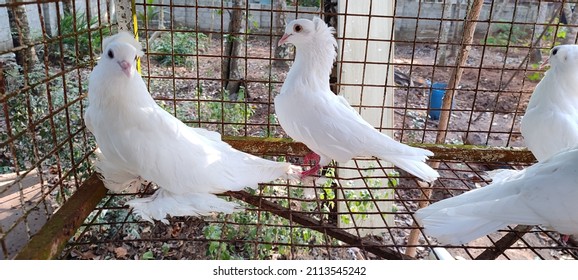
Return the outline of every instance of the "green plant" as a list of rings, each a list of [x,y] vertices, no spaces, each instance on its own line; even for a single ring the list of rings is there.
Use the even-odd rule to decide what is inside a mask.
[[[345,211],[353,213],[362,213],[353,215],[347,214],[343,214],[338,217],[344,225],[353,223],[352,218],[361,221],[366,219],[370,216],[366,213],[375,211],[375,200],[388,199],[392,192],[388,190],[383,190],[383,180],[381,179],[372,177],[373,170],[370,166],[367,171],[364,171],[364,184],[369,188],[350,189],[354,186],[352,182],[348,182],[347,185],[348,189],[343,190],[343,195],[345,199]],[[328,200],[333,200],[335,197],[334,189],[330,187],[333,183],[335,178],[333,169],[329,169],[325,176],[332,179],[330,179],[323,184],[323,193],[319,195],[321,199]],[[391,189],[396,187],[398,183],[397,178],[391,178],[387,180],[388,187]],[[390,172],[388,177],[393,177],[397,176],[397,172]],[[331,207],[332,201],[328,203]]]
[[[543,40],[547,40],[553,42],[555,38],[556,39],[565,39],[567,35],[567,31],[566,27],[548,26]],[[559,45],[561,44],[561,40],[556,40],[555,45]]]
[[[543,75],[543,73],[538,71],[534,71],[528,74],[527,73],[527,78],[531,81],[535,81],[533,82],[539,81],[542,79]],[[540,65],[536,63],[535,64],[531,64],[531,68],[534,70],[538,70],[540,67]]]
[[[48,175],[49,186],[58,183],[50,192],[56,204],[61,205],[73,192],[72,185],[87,177],[90,171],[90,162],[84,157],[94,149],[94,139],[83,133],[82,109],[83,105],[80,96],[80,88],[87,88],[87,79],[74,72],[54,77],[59,70],[45,69],[43,64],[39,64],[27,74],[29,89],[23,90],[23,80],[18,67],[5,70],[5,76],[7,84],[6,92],[9,96],[3,105],[8,114],[1,118],[9,121],[10,125],[0,129],[0,142],[6,142],[10,134],[12,139],[7,145],[0,146],[0,155],[4,155],[0,165],[0,172],[4,173],[13,172],[17,169],[22,171],[35,168],[44,173],[55,165],[58,169],[58,175]],[[51,83],[40,83],[47,77],[52,77]],[[79,79],[83,81],[80,85],[73,81]],[[59,177],[67,173],[66,177]]]
[[[276,137],[278,132],[277,129],[276,124],[277,126],[278,122],[277,118],[275,114],[271,113],[268,117],[268,122],[270,125],[269,127],[268,125],[266,132],[262,134],[262,136],[267,137]]]
[[[146,0],[146,14],[145,11],[139,12],[137,12],[137,20],[146,27],[150,28],[151,26],[152,21],[158,18],[159,16],[160,10],[159,12],[159,7],[153,5],[155,1],[156,0]]]
[[[291,5],[295,3],[295,4],[299,6],[310,7],[320,7],[320,0],[300,0],[294,1],[287,0],[287,5]]]
[[[141,258],[143,260],[154,260],[155,258],[155,257],[152,251],[150,250],[144,253],[143,254]]]
[[[222,214],[219,218],[221,221],[225,219],[233,221],[233,223],[218,223],[210,224],[203,229],[204,236],[209,240],[209,244],[207,248],[207,257],[214,259],[245,259],[254,258],[256,252],[258,259],[271,259],[274,254],[279,254],[287,257],[291,252],[291,246],[323,244],[321,242],[325,241],[322,234],[318,232],[308,228],[291,227],[288,220],[264,211],[259,215],[254,211],[242,211],[226,216]],[[275,187],[266,187],[264,192],[268,194],[276,193]],[[304,246],[299,252],[303,254],[308,254],[309,248]],[[288,202],[281,204],[288,208]],[[254,224],[263,224],[258,228]],[[223,239],[230,241],[212,241]],[[279,200],[280,203],[288,200]]]
[[[540,81],[542,78],[542,74],[538,72],[534,72],[532,73],[527,75],[527,78],[531,81]]]
[[[337,241],[326,237],[321,233],[309,228],[297,227],[288,220],[268,212],[261,212],[246,210],[227,215],[219,215],[216,222],[208,224],[203,230],[204,236],[208,240],[207,257],[214,259],[247,259],[251,258],[270,259],[275,255],[288,256],[297,254],[310,255],[311,245],[320,245],[330,241],[337,245]],[[279,186],[286,182],[279,180],[270,185],[262,186],[259,191],[261,195],[271,197],[274,203],[286,208],[298,206],[302,211],[312,211],[317,208],[319,202],[303,200],[291,200],[287,198],[304,198],[304,188],[288,188]],[[285,161],[285,157],[277,157],[277,161]],[[257,194],[257,190],[250,190],[250,194]],[[250,209],[249,205],[244,204],[240,206]]]
[[[529,36],[527,31],[519,25],[513,25],[509,23],[492,23],[494,26],[494,30],[492,34],[488,34],[487,38],[481,42],[488,45],[505,46],[511,44],[527,44],[527,40]]]
[[[245,90],[242,86],[233,101],[230,95],[226,90],[223,90],[223,101],[205,101],[199,102],[199,107],[198,109],[200,121],[214,121],[226,123],[224,133],[234,135],[239,135],[239,131],[251,116],[255,113],[255,109],[253,105],[245,103]]]
[[[19,93],[12,97],[8,98],[4,106],[6,106],[8,111],[8,119],[10,123],[10,135],[16,135],[16,139],[11,144],[16,149],[16,153],[2,163],[7,165],[2,169],[7,172],[12,172],[14,166],[18,166],[18,169],[25,170],[32,167],[31,165],[35,160],[38,148],[51,143],[51,129],[48,122],[40,123],[32,132],[29,128],[30,123],[43,117],[48,113],[49,105],[48,100],[38,92],[44,91],[45,87],[41,85],[37,85],[27,90]],[[24,80],[22,79],[20,66],[16,66],[6,71],[5,75],[7,82],[7,94],[16,91],[24,85]],[[41,67],[37,66],[28,74],[28,78],[31,84],[43,79],[46,75]],[[9,145],[0,148],[0,154],[10,154]],[[5,142],[8,138],[8,130],[0,134],[0,141]]]
[[[199,101],[177,101],[176,105],[171,101],[167,101],[163,100],[158,102],[159,106],[183,121],[194,123],[198,121],[206,123],[226,123],[222,126],[218,125],[210,125],[209,129],[214,130],[218,130],[222,133],[234,136],[242,135],[241,131],[250,118],[255,114],[255,105],[245,103],[245,90],[242,86],[236,95],[232,97],[226,90],[222,90],[222,100],[211,97],[204,91],[202,86],[197,86],[195,96]],[[153,83],[153,87],[163,87]]]
[[[153,44],[152,51],[159,54],[153,56],[153,59],[164,66],[170,66],[174,64],[176,66],[182,66],[191,67],[192,63],[187,59],[188,55],[196,54],[197,48],[205,48],[208,41],[206,35],[202,33],[182,32],[177,31],[170,34],[164,34]]]
[[[98,17],[94,16],[88,20],[86,14],[81,12],[77,12],[73,14],[65,13],[60,23],[60,32],[63,37],[62,41],[64,46],[64,54],[67,58],[75,60],[80,60],[92,55],[100,48],[103,37],[110,35],[110,30],[106,28],[100,29],[96,29],[99,24]]]
[[[290,221],[269,212],[260,212],[246,210],[227,215],[220,214],[215,223],[209,223],[203,230],[203,234],[208,241],[207,257],[214,259],[242,259],[255,258],[255,253],[259,259],[270,259],[275,253],[286,257],[297,254],[310,255],[310,245],[321,245],[327,242],[337,244],[336,240],[331,239],[319,232],[309,228],[290,226]],[[374,199],[381,199],[388,198],[388,194],[379,194],[383,188],[383,179],[371,178],[372,170],[371,167],[364,175],[366,184],[371,190],[345,190],[345,197],[348,201],[348,211],[362,213],[355,216],[361,220],[368,218],[364,213],[374,209]],[[298,200],[291,200],[287,197],[298,198],[304,198],[304,188],[291,188],[279,187],[281,181],[277,183],[262,187],[260,191],[263,196],[271,197],[274,203],[286,208],[297,207],[303,211],[315,211],[319,205],[318,201]],[[318,198],[323,201],[324,208],[320,210],[329,214],[330,210],[334,206],[336,194],[332,186],[336,179],[334,168],[328,168],[325,174],[327,180],[321,184],[321,191]],[[389,188],[395,188],[398,183],[397,179],[390,178],[387,182]],[[341,221],[346,224],[352,223],[350,215],[340,215]],[[389,177],[396,177],[397,173],[391,172]],[[328,217],[318,217],[322,220]],[[391,208],[395,212],[395,206]],[[285,160],[281,158],[277,160]]]

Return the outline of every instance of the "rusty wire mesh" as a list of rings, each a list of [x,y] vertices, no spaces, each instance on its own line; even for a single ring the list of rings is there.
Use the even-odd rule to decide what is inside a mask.
[[[355,169],[357,176],[344,178],[337,175],[326,183],[307,186],[278,182],[262,185],[257,193],[236,193],[230,195],[242,203],[246,210],[232,215],[218,215],[202,218],[188,217],[171,218],[169,225],[139,221],[132,216],[129,210],[118,206],[138,194],[108,195],[91,214],[68,245],[60,257],[78,259],[130,259],[134,258],[175,259],[334,259],[357,260],[382,259],[410,259],[405,253],[409,247],[416,247],[417,253],[416,258],[436,259],[438,255],[431,250],[440,246],[433,241],[423,238],[415,245],[408,246],[407,238],[412,229],[418,228],[413,224],[413,215],[420,201],[421,191],[414,179],[402,176],[387,176],[390,184],[383,186],[373,184],[384,177],[371,175],[374,169],[392,170],[378,165],[379,161],[374,161],[377,167],[370,169]],[[520,235],[511,227],[465,246],[444,246],[453,256],[468,259],[524,259],[528,258],[549,259],[576,258],[576,253],[573,249],[561,244],[557,233],[536,227],[531,230],[512,245],[500,246],[496,243],[507,234]],[[434,200],[453,196],[487,182],[487,178],[474,163],[444,161],[440,168],[444,175],[435,191]],[[369,225],[356,223],[371,218],[382,220],[383,224]],[[356,178],[364,178],[362,185],[342,183]],[[394,190],[393,196],[387,197],[381,194],[384,189]],[[380,202],[393,202],[392,208],[384,208]],[[338,201],[346,202],[345,207],[334,209]],[[335,198],[338,191],[342,198]],[[336,168],[336,174],[343,170]],[[380,209],[377,214],[373,209]]]
[[[59,209],[92,172],[89,164],[95,141],[82,124],[86,78],[100,50],[100,38],[132,25],[120,14],[127,11],[136,18],[137,33],[147,55],[141,59],[141,73],[153,97],[165,108],[187,124],[221,132],[230,142],[241,141],[235,147],[269,158],[300,163],[305,150],[289,149],[286,142],[265,140],[287,136],[275,120],[273,99],[279,91],[292,60],[292,50],[275,48],[283,29],[276,22],[301,17],[321,16],[328,24],[337,27],[338,56],[331,79],[332,90],[347,97],[353,106],[372,121],[373,126],[407,144],[448,144],[432,162],[442,174],[429,196],[413,177],[374,159],[357,159],[347,165],[333,165],[325,171],[326,179],[300,183],[279,181],[261,185],[257,192],[228,193],[222,197],[241,203],[247,210],[231,215],[169,218],[170,224],[140,222],[123,204],[130,198],[150,194],[156,186],[147,184],[140,193],[108,194],[94,208],[57,257],[68,259],[370,259],[439,258],[437,247],[443,247],[453,255],[468,259],[576,259],[576,247],[561,244],[557,233],[540,228],[509,228],[463,246],[440,246],[422,234],[412,218],[420,203],[440,200],[489,183],[488,170],[499,168],[523,168],[534,161],[526,152],[512,153],[505,162],[497,159],[511,151],[491,147],[524,147],[518,126],[529,98],[544,70],[537,67],[552,45],[576,42],[576,22],[571,3],[552,1],[394,1],[386,14],[375,13],[384,4],[374,1],[290,1],[281,6],[281,1],[157,0],[153,1],[103,1],[27,2],[0,4],[0,11],[24,5],[29,16],[46,20],[45,12],[54,9],[51,20],[61,27],[67,3],[73,3],[73,24],[94,19],[87,29],[77,27],[66,33],[59,27],[50,31],[42,24],[40,35],[19,46],[1,49],[0,56],[33,48],[43,50],[34,69],[18,69],[18,62],[2,59],[2,113],[1,172],[14,174],[0,188],[0,253],[0,258],[12,258],[53,213]],[[448,83],[447,93],[454,92],[453,105],[436,120],[429,115],[431,83]],[[475,22],[473,41],[464,43],[463,34]],[[465,20],[476,5],[482,5],[479,19]],[[360,32],[354,27],[371,17],[373,21]],[[233,17],[241,17],[242,29],[229,25]],[[420,232],[416,243],[409,242],[411,230]],[[48,102],[45,111],[37,111],[39,99]],[[239,51],[226,47],[232,41],[238,42]],[[441,153],[451,153],[450,148],[460,151],[452,157]],[[222,71],[233,63],[237,71]],[[471,145],[477,145],[481,152],[473,154]],[[385,30],[395,36],[376,36]],[[440,128],[448,135],[438,140]],[[371,53],[378,49],[379,57]],[[461,61],[465,49],[468,55]]]
[[[109,1],[70,2],[68,7],[61,2],[19,1],[3,1],[0,5],[2,40],[0,51],[0,124],[0,259],[12,258],[44,224],[68,199],[91,172],[89,156],[94,148],[94,142],[83,127],[82,114],[85,107],[83,100],[86,89],[86,80],[99,49],[102,36],[110,34],[110,16],[106,11],[111,8]]]

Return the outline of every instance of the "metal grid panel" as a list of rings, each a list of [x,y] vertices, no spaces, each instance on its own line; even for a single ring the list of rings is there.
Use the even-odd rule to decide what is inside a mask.
[[[274,29],[270,22],[275,22],[276,6],[248,3],[235,6],[232,1],[165,1],[152,4],[137,1],[136,6],[139,23],[139,36],[150,39],[143,42],[148,54],[142,62],[143,75],[153,97],[184,122],[194,126],[204,127],[218,131],[225,135],[268,137],[280,137],[284,134],[275,120],[272,102],[275,95],[280,89],[287,71],[287,67],[275,67],[274,64],[285,64],[292,59],[286,56],[275,61],[275,48],[271,48],[283,33],[282,29]],[[297,15],[311,17],[319,14],[318,9],[310,7],[302,7],[292,12],[287,12],[284,16],[289,20]],[[242,30],[230,32],[229,21],[234,13],[242,14]],[[228,77],[223,72],[223,68],[230,63],[236,63],[226,59],[237,60],[239,72],[235,77]],[[227,42],[239,42],[240,51],[235,54],[227,53]],[[238,84],[229,87],[228,83]],[[240,87],[244,89],[231,91]],[[158,19],[163,15],[163,20]]]
[[[2,21],[2,46],[0,50],[0,168],[0,259],[12,258],[60,207],[64,204],[90,172],[89,156],[94,148],[94,141],[86,132],[81,116],[85,107],[83,101],[87,77],[100,47],[100,38],[110,33],[110,15],[107,11],[111,8],[109,1],[68,1],[64,3],[56,1],[3,1],[0,5],[0,15],[8,20]]]
[[[108,195],[90,215],[81,228],[68,244],[61,257],[76,259],[230,259],[411,259],[405,254],[408,247],[416,247],[418,258],[438,258],[432,250],[440,246],[433,241],[422,237],[417,245],[407,245],[407,239],[412,229],[417,229],[413,223],[413,215],[421,199],[422,189],[413,178],[400,175],[386,178],[392,185],[377,186],[372,183],[381,177],[372,175],[372,169],[356,169],[357,177],[364,178],[364,186],[353,186],[346,183],[356,177],[339,177],[344,168],[335,168],[335,176],[328,181],[306,184],[292,184],[281,181],[262,185],[256,193],[241,192],[228,194],[242,203],[246,210],[232,215],[217,215],[201,219],[190,217],[169,219],[169,224],[142,222],[135,218],[128,209],[118,206],[138,194]],[[532,229],[511,246],[501,247],[496,243],[507,234],[521,234],[508,228],[465,246],[444,246],[453,256],[468,259],[484,258],[490,259],[565,259],[577,257],[574,249],[560,243],[558,234],[537,227]],[[486,184],[488,179],[484,172],[485,164],[443,161],[439,167],[444,176],[434,190],[433,200],[449,197]],[[394,215],[394,223],[381,226],[361,226],[355,223],[364,215],[381,215],[382,220],[389,215]],[[338,199],[333,196],[334,192],[341,192],[348,207],[341,209],[331,208]],[[393,209],[379,209],[378,201],[390,201],[395,204]],[[394,189],[394,197],[379,197],[378,192],[384,189]],[[378,230],[382,233],[365,235],[363,230]],[[378,161],[372,160],[376,165],[375,169],[392,170],[380,166]],[[346,194],[359,193],[360,188],[365,195],[355,197]],[[337,228],[337,219],[349,221]],[[377,214],[370,210],[378,208],[382,214]]]
[[[532,161],[526,158],[507,162],[487,162],[484,156],[468,156],[459,159],[439,158],[431,164],[439,167],[442,177],[434,186],[431,196],[415,180],[377,161],[357,159],[352,167],[334,166],[328,180],[300,183],[280,181],[261,185],[257,193],[231,193],[227,196],[246,205],[247,211],[232,215],[197,218],[170,218],[170,225],[139,222],[122,203],[131,197],[145,195],[155,189],[152,184],[139,194],[107,194],[71,239],[59,257],[88,259],[119,258],[193,258],[385,259],[410,258],[408,251],[415,250],[417,259],[432,257],[435,242],[424,237],[414,223],[412,216],[420,203],[439,200],[488,183],[487,170],[497,167],[526,166]],[[335,93],[348,86],[361,86],[359,100],[369,99],[372,87],[384,87],[383,96],[394,95],[393,104],[353,104],[358,110],[379,109],[382,116],[393,110],[393,125],[382,122],[374,126],[406,143],[471,144],[485,146],[523,146],[518,126],[528,100],[543,71],[537,67],[539,60],[554,44],[576,42],[575,22],[566,2],[542,1],[495,1],[484,4],[480,1],[395,1],[391,15],[371,15],[391,21],[394,39],[352,38],[344,31],[336,33],[338,41],[365,41],[362,50],[367,53],[373,43],[391,43],[384,83],[374,84],[365,80],[353,83],[344,80],[344,64],[360,64],[365,74],[377,62],[338,59],[331,80]],[[259,137],[286,137],[274,118],[273,98],[279,91],[292,60],[291,49],[280,50],[274,47],[283,31],[271,22],[318,15],[334,26],[369,17],[364,13],[349,12],[355,1],[321,1],[317,7],[299,6],[313,1],[293,1],[286,7],[262,4],[258,1],[190,0],[136,1],[134,8],[140,40],[146,48],[146,56],[141,61],[142,73],[152,95],[164,108],[188,124],[219,131],[226,136]],[[45,21],[48,14],[61,27],[66,4],[72,5],[75,16],[69,34],[57,28],[50,32],[43,24],[39,36],[19,47],[0,49],[2,55],[33,48],[47,51],[39,55],[38,71],[25,68],[10,77],[15,63],[2,63],[2,131],[2,172],[15,172],[14,180],[0,187],[1,208],[15,207],[17,219],[0,228],[1,258],[10,258],[39,229],[30,222],[40,214],[42,223],[64,204],[91,172],[89,159],[94,148],[93,137],[86,132],[81,119],[86,78],[96,59],[92,52],[81,54],[86,49],[99,53],[100,37],[117,29],[113,9],[119,12],[127,0],[112,5],[110,1],[9,2],[0,8],[28,7],[27,15]],[[464,246],[444,247],[454,255],[465,258],[538,259],[576,258],[575,247],[560,245],[557,234],[535,227],[511,245],[506,243],[511,235],[521,235],[510,228]],[[430,83],[448,82],[447,93],[454,92],[453,106],[436,121],[428,117]],[[244,145],[238,148],[278,160],[301,161],[302,152],[287,152],[282,144],[263,141],[258,152]],[[238,58],[239,71],[228,77],[222,73],[227,58]],[[233,15],[240,15],[245,30],[233,32],[228,25]],[[226,41],[240,42],[240,52],[229,52]],[[473,6],[482,8],[479,17],[465,22],[466,14],[472,16]],[[30,193],[26,182],[33,174],[38,191]],[[87,31],[79,27],[79,20],[97,20]],[[473,40],[467,42],[462,35],[468,28],[475,31]],[[39,99],[49,101],[45,111],[36,110]],[[412,230],[420,233],[416,244],[408,241]],[[362,222],[369,219],[381,221],[378,225],[368,225]],[[481,154],[488,156],[501,151],[485,150]],[[62,12],[49,13],[44,4]],[[10,239],[14,234],[24,238],[23,242]],[[384,210],[382,202],[389,202],[393,208]],[[565,11],[566,23],[562,23],[561,11]],[[388,190],[394,195],[385,197],[383,190]],[[342,47],[338,57],[347,57]],[[472,147],[457,146],[467,152]],[[21,81],[17,87],[10,79]]]

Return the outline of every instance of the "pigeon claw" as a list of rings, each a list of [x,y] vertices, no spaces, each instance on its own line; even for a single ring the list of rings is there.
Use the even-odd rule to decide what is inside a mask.
[[[301,179],[311,176],[316,175],[321,168],[321,166],[317,164],[315,165],[309,169],[300,173],[300,175]]]
[[[561,234],[560,238],[562,243],[565,245],[567,245],[570,238],[570,235],[562,234]]]
[[[300,176],[303,178],[314,175],[318,174],[317,173],[321,168],[320,164],[319,166],[320,157],[318,154],[311,152],[313,153],[308,153],[304,158],[303,160],[305,165],[314,164],[311,168],[305,171],[301,172]]]

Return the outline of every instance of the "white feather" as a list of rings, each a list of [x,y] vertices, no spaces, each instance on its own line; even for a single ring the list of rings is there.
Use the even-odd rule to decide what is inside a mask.
[[[545,76],[536,87],[531,97],[521,123],[521,132],[528,148],[540,162],[565,149],[571,148],[578,144],[578,45],[560,45],[553,48],[550,53],[549,61],[551,68],[547,71]]]
[[[120,193],[124,191],[130,192],[134,192],[138,190],[138,187],[145,181],[142,178],[135,174],[132,174],[123,169],[120,169],[116,166],[110,161],[109,162],[98,148],[95,152],[97,158],[94,163],[94,167],[96,171],[101,175],[101,179],[105,185],[108,189],[115,193]],[[102,175],[106,173],[106,177]]]
[[[276,162],[260,158],[234,149],[220,139],[220,134],[200,128],[191,128],[158,106],[149,93],[144,82],[136,70],[131,77],[126,69],[120,69],[121,61],[133,62],[140,51],[134,47],[139,45],[134,42],[126,42],[126,36],[122,36],[122,41],[107,40],[105,50],[99,62],[90,75],[89,84],[89,106],[84,116],[87,126],[95,136],[103,156],[98,159],[96,166],[102,173],[108,188],[118,192],[124,188],[118,185],[132,178],[139,178],[156,183],[161,189],[156,196],[128,203],[146,220],[163,218],[167,215],[196,215],[216,211],[230,212],[232,208],[228,203],[222,202],[212,194],[240,190],[246,187],[256,187],[258,183],[271,181],[281,177],[293,179],[297,179],[300,168],[285,162]]]
[[[492,183],[497,183],[497,182],[509,180],[511,178],[515,178],[515,174],[519,173],[521,171],[514,169],[496,169],[494,170],[486,171],[486,172],[490,177],[492,179]]]
[[[112,42],[121,42],[126,43],[131,45],[135,48],[137,53],[136,54],[140,57],[144,55],[144,52],[142,51],[142,47],[141,43],[134,39],[133,34],[132,36],[129,32],[123,31],[121,31],[116,34],[105,38],[103,41],[103,50],[107,49],[108,45]],[[104,51],[102,52],[105,53]]]
[[[416,211],[415,216],[419,224],[423,226],[426,234],[436,238],[440,243],[457,245],[466,243],[494,232],[511,224],[542,225],[556,230],[564,234],[578,234],[578,187],[578,164],[578,147],[558,154],[512,175],[506,179],[498,180],[490,185],[467,192],[461,195],[440,201]]]
[[[168,225],[167,215],[172,216],[187,216],[191,215],[195,216],[208,215],[214,212],[221,212],[227,214],[242,210],[237,204],[223,200],[212,194],[206,193],[187,193],[179,195],[174,194],[161,188],[157,190],[154,194],[148,197],[132,200],[125,203],[134,209],[135,214],[148,221],[159,220]]]
[[[329,76],[336,54],[337,43],[333,35],[334,29],[329,27],[320,18],[316,18],[312,21],[305,19],[297,19],[288,24],[285,32],[286,42],[291,43],[297,47],[295,61],[288,74],[280,93],[275,99],[275,109],[280,125],[290,137],[305,144],[314,152],[320,156],[320,165],[327,165],[333,159],[339,162],[346,162],[355,157],[374,156],[388,161],[425,181],[431,182],[438,178],[440,174],[424,162],[434,153],[424,149],[414,148],[398,142],[386,135],[379,132],[361,117],[347,102],[343,97],[335,95],[330,89]]]

